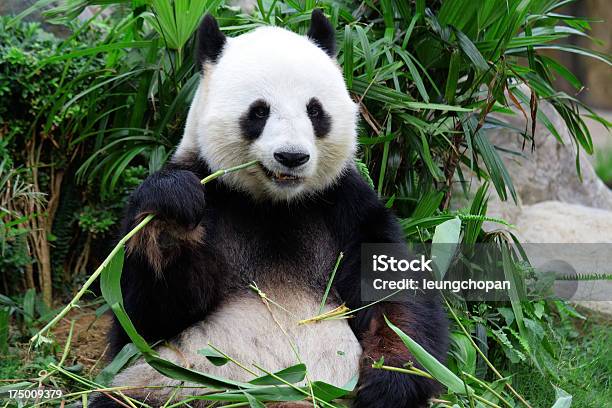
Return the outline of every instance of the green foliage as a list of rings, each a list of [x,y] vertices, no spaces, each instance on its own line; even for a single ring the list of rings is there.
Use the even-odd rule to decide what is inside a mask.
[[[596,173],[608,186],[612,187],[612,148],[608,147],[596,152],[595,169]]]
[[[5,339],[9,345],[19,341],[20,342],[30,337],[37,332],[39,323],[46,320],[54,311],[48,309],[39,295],[37,295],[34,289],[30,289],[20,296],[10,298],[4,295],[0,295],[0,310],[7,315],[9,319],[12,319],[12,327],[16,329],[14,332],[0,334],[0,339]],[[0,343],[0,348],[5,347]],[[2,327],[0,327],[0,332],[2,331]]]
[[[560,357],[557,363],[559,378],[552,383],[572,394],[572,407],[592,407],[607,406],[612,398],[612,385],[610,381],[610,373],[612,369],[612,359],[609,352],[609,346],[611,341],[610,320],[593,315],[583,321],[577,326],[567,318],[555,322],[555,333],[559,340],[558,350]],[[532,368],[525,364],[512,367],[515,376],[513,381],[517,388],[522,389],[534,406],[541,407],[551,406],[555,400],[555,390],[552,384],[547,382],[534,381],[534,374]]]
[[[14,272],[3,274],[3,291],[8,293],[10,287],[17,284],[23,277],[25,270],[33,261],[27,246],[27,234],[29,230],[22,224],[29,218],[36,215],[28,214],[28,210],[33,202],[42,200],[42,196],[33,191],[32,186],[27,182],[28,176],[28,171],[21,167],[16,167],[6,147],[7,142],[0,138],[0,272],[9,271]]]
[[[63,52],[81,43],[74,39],[62,40],[42,30],[38,23],[9,24],[10,18],[2,16],[0,22],[0,120],[7,125],[2,131],[3,139],[12,140],[11,150],[16,153],[22,148],[32,132],[43,132],[56,146],[54,160],[66,160],[65,156],[72,152],[72,134],[81,125],[80,121],[88,115],[87,105],[62,106],[66,99],[86,88],[88,84],[84,77],[99,66],[99,61],[92,59],[73,59],[68,63],[61,62],[41,64],[46,59]]]
[[[76,215],[79,227],[84,231],[88,232],[96,236],[104,236],[109,233],[119,220],[120,214],[126,203],[127,198],[130,192],[142,182],[146,175],[146,169],[142,166],[134,166],[124,170],[115,188],[110,196],[105,196],[98,205],[93,206],[87,205]]]

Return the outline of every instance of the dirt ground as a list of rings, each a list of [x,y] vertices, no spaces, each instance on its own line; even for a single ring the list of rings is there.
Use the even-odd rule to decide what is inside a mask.
[[[110,314],[106,313],[99,317],[95,317],[95,309],[84,308],[86,309],[76,309],[72,311],[53,329],[53,333],[56,339],[63,349],[59,351],[58,359],[60,358],[70,331],[71,321],[74,320],[75,324],[70,348],[70,352],[64,366],[69,366],[79,364],[83,365],[84,369],[83,372],[91,375],[95,375],[99,371],[107,364],[107,333],[112,320]]]

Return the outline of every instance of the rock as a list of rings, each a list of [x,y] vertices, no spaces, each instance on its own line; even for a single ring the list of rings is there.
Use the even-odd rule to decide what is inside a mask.
[[[558,201],[546,201],[531,205],[523,206],[520,215],[515,221],[516,231],[520,241],[527,243],[612,243],[612,211],[589,207],[578,204],[571,204]]]
[[[243,13],[247,14],[251,14],[255,9],[257,5],[257,1],[255,0],[231,0],[229,3],[230,6],[235,7],[239,7]]]
[[[527,205],[550,200],[612,210],[612,191],[598,177],[584,152],[580,150],[580,169],[582,176],[582,181],[577,173],[576,162],[576,147],[573,142],[563,120],[548,103],[540,103],[540,110],[546,114],[557,130],[564,144],[561,144],[542,123],[537,124],[535,137],[535,148],[533,152],[528,141],[526,145],[526,149],[522,150],[523,139],[521,135],[509,130],[504,130],[490,135],[491,142],[500,148],[511,150],[521,155],[502,154],[503,159],[513,180],[518,195],[522,203]],[[519,129],[525,128],[525,120],[521,113],[509,118],[503,118]]]

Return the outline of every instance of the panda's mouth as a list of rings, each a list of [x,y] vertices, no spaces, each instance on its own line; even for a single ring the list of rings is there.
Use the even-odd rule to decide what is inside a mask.
[[[275,183],[280,185],[287,186],[295,185],[301,183],[302,178],[296,175],[292,174],[284,173],[270,170],[264,165],[260,164],[261,169],[267,177]]]

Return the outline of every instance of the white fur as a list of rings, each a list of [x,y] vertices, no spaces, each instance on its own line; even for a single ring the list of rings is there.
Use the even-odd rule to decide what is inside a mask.
[[[222,305],[204,321],[196,324],[183,332],[167,345],[156,348],[161,357],[202,372],[244,382],[252,380],[257,377],[232,362],[222,366],[215,366],[198,352],[210,344],[220,349],[235,360],[259,375],[265,375],[252,364],[254,363],[269,371],[278,371],[299,363],[305,363],[310,381],[323,381],[339,386],[346,385],[358,372],[362,349],[346,320],[331,320],[298,326],[298,320],[309,318],[318,314],[320,299],[306,292],[285,288],[265,289],[268,296],[291,313],[288,313],[270,303],[270,310],[255,293],[245,294]],[[117,375],[113,382],[114,385],[141,387],[151,385],[168,387],[152,390],[140,389],[126,393],[136,398],[146,398],[149,391],[156,399],[166,400],[176,391],[172,388],[181,382],[163,376],[141,359]],[[203,388],[187,388],[178,391],[178,397],[202,394]],[[338,304],[331,304],[326,307],[325,312],[330,310]],[[297,356],[293,349],[294,345],[297,350]]]
[[[356,148],[356,136],[357,106],[351,99],[338,66],[334,60],[307,38],[280,28],[262,27],[248,33],[229,39],[217,63],[213,65],[207,64],[189,112],[185,133],[175,155],[177,161],[194,152],[199,153],[214,170],[231,167],[253,160],[258,160],[271,171],[286,172],[273,157],[273,152],[280,150],[299,151],[310,154],[310,161],[290,173],[303,178],[303,182],[293,187],[280,187],[268,178],[261,168],[252,167],[248,170],[226,175],[223,180],[234,187],[250,192],[255,198],[290,199],[302,194],[319,191],[334,182],[352,159]],[[260,137],[251,142],[243,138],[238,119],[247,111],[250,103],[263,98],[270,106],[270,116]],[[316,138],[306,110],[307,103],[313,96],[317,98],[331,118],[331,130],[324,138]]]

